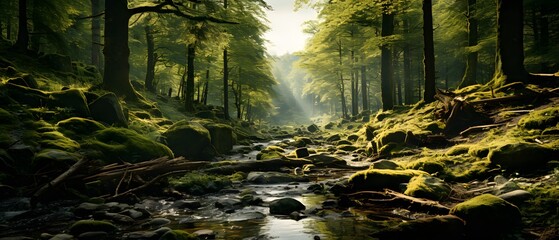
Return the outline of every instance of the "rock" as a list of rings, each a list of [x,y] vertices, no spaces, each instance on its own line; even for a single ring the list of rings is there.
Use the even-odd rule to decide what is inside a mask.
[[[210,119],[215,119],[216,117],[216,115],[214,111],[210,110],[202,110],[204,111],[199,111],[195,113],[195,115],[197,118]]]
[[[414,177],[410,180],[404,193],[404,194],[415,197],[421,198],[425,198],[433,200],[442,200],[447,198],[450,194],[451,190],[450,186],[441,179],[427,175],[420,175]]]
[[[157,235],[157,236],[161,236],[165,234],[167,232],[172,231],[172,229],[168,227],[161,227],[154,231]]]
[[[483,194],[456,205],[450,210],[450,214],[457,216],[464,220],[466,223],[466,233],[469,239],[501,239],[502,236],[518,228],[521,223],[521,215],[519,209],[510,203],[500,198],[490,194]]]
[[[29,75],[25,75],[27,76],[27,80],[23,77],[17,77],[8,79],[6,82],[7,83],[13,84],[25,87],[34,88],[34,89],[38,88],[38,85],[34,78]]]
[[[41,56],[38,58],[39,62],[40,62],[45,65],[56,71],[65,72],[71,72],[73,71],[71,58],[68,56],[58,54],[54,53],[48,53],[50,54],[45,54]]]
[[[216,207],[220,209],[237,209],[242,208],[242,201],[238,199],[228,198],[224,198],[216,201],[215,206]]]
[[[171,230],[162,235],[160,239],[158,240],[194,240],[198,239],[197,236],[196,236],[185,231],[179,230]]]
[[[134,219],[144,219],[149,217],[152,215],[144,209],[137,210],[135,209],[128,209],[121,212],[119,213],[125,215],[126,215]]]
[[[95,132],[100,130],[105,129],[105,126],[100,123],[96,121],[84,118],[76,117],[73,117],[60,121],[56,124],[57,130],[70,137],[71,138],[76,138],[83,137],[81,135],[90,135]]]
[[[313,154],[305,158],[311,160],[316,166],[325,167],[347,166],[347,162],[338,156],[326,153],[321,153],[317,154]]]
[[[130,240],[153,240],[158,239],[158,234],[154,231],[137,231],[135,232],[126,233],[123,235],[123,239]]]
[[[307,182],[310,180],[307,178],[302,176],[298,176],[290,174],[283,173],[277,172],[250,172],[247,177],[246,180],[249,182],[259,184],[274,184],[294,182]]]
[[[499,195],[497,196],[501,198],[504,200],[513,204],[517,206],[519,206],[532,198],[533,196],[530,192],[523,190],[514,190],[509,192],[507,192]]]
[[[339,134],[335,134],[333,135],[332,135],[326,138],[326,141],[329,142],[335,142],[341,140],[341,136]]]
[[[48,240],[73,240],[75,239],[73,235],[67,234],[57,234],[55,235],[51,238]]]
[[[97,204],[85,202],[83,203],[82,203],[73,210],[74,214],[79,217],[86,217],[94,213],[95,212],[107,209],[108,207],[102,204]]]
[[[428,175],[428,173],[418,170],[399,170],[377,169],[368,169],[370,170],[359,171],[352,175],[348,180],[349,186],[352,191],[365,191],[369,190],[376,191],[381,191],[386,188],[394,190],[399,190],[400,184],[404,183],[408,183],[412,177],[422,175]]]
[[[192,234],[198,237],[200,239],[215,239],[217,233],[215,231],[208,229],[203,229],[196,231]]]
[[[234,213],[228,216],[227,221],[230,222],[235,222],[251,220],[256,219],[263,219],[267,216],[266,215],[260,212],[252,211],[254,212],[246,212],[242,211],[244,212]]]
[[[101,212],[101,214],[94,214],[94,218],[96,219],[103,220],[109,220],[112,222],[118,223],[121,224],[131,224],[135,222],[135,220],[129,216],[122,214],[117,213],[113,213]]]
[[[166,138],[168,147],[174,152],[176,156],[183,156],[188,159],[197,160],[211,160],[216,154],[211,144],[210,132],[199,123],[183,120],[172,125],[164,134]]]
[[[155,218],[143,224],[142,225],[143,228],[151,228],[149,229],[157,228],[170,224],[171,222],[169,219],[165,218]]]
[[[309,152],[307,148],[305,147],[300,147],[302,148],[297,148],[295,151],[297,159],[298,158],[304,158],[309,156]]]
[[[336,149],[345,151],[350,152],[354,151],[358,149],[358,147],[353,145],[340,145],[336,147]]]
[[[101,232],[110,233],[114,232],[118,230],[116,226],[109,222],[104,221],[90,220],[80,220],[76,222],[70,227],[69,231],[72,235],[77,236],[85,232]]]
[[[500,195],[517,190],[520,190],[520,187],[514,182],[510,181],[506,181],[506,182],[495,186],[495,190],[493,192],[494,195]]]
[[[396,170],[401,169],[400,165],[393,161],[385,159],[381,159],[372,163],[370,167],[372,169],[383,169]]]
[[[48,107],[56,107],[68,110],[72,113],[72,116],[85,117],[90,116],[90,110],[88,106],[86,98],[84,94],[81,90],[77,89],[70,89],[62,91],[57,91],[49,93],[49,98]]]
[[[194,200],[177,200],[179,201],[175,201],[171,206],[172,207],[182,209],[186,209],[186,208],[194,210],[200,208],[202,205],[200,201]]]
[[[447,239],[458,240],[465,239],[465,230],[464,221],[456,216],[448,215],[444,216],[439,216],[407,221],[396,226],[384,229],[371,235],[374,237],[383,240],[404,239],[425,240],[449,240]]]
[[[270,214],[287,215],[288,215],[295,211],[302,211],[306,209],[306,207],[300,202],[292,198],[283,198],[272,201],[269,205],[270,211]]]
[[[55,167],[63,167],[70,166],[77,162],[82,157],[79,155],[74,153],[70,153],[62,150],[54,149],[44,149],[36,154],[33,161],[33,165],[36,167],[42,168],[46,166]]]
[[[81,234],[79,234],[78,239],[81,240],[98,240],[109,239],[109,235],[107,232],[101,231],[88,231],[90,232],[85,232]]]
[[[236,138],[234,135],[233,130],[231,126],[224,124],[212,123],[203,124],[203,126],[209,131],[212,145],[214,146],[218,153],[224,154],[229,152],[232,150],[233,146],[236,142]]]
[[[314,124],[312,124],[308,126],[307,129],[308,131],[312,133],[316,132],[320,130],[318,126]]]
[[[45,103],[50,103],[49,95],[43,91],[27,87],[9,83],[2,86],[2,92],[5,92],[7,96],[19,103],[27,105],[30,107],[45,107]]]
[[[328,200],[324,200],[326,201],[322,202],[322,207],[325,209],[330,209],[335,208],[338,204],[336,200],[330,199]]]
[[[34,240],[34,238],[23,236],[14,236],[12,237],[4,237],[0,238],[0,240]]]
[[[334,122],[330,122],[323,127],[326,129],[332,129],[336,124]]]
[[[299,220],[308,217],[305,214],[297,211],[295,211],[291,213],[290,212],[289,217],[292,219],[297,221]]]
[[[97,121],[103,122],[109,125],[113,125],[123,127],[128,127],[128,122],[123,111],[123,109],[117,96],[113,93],[108,93],[98,98],[89,104],[89,108],[91,112],[91,116]]]
[[[509,170],[527,171],[536,169],[544,166],[549,161],[555,158],[553,149],[541,145],[536,143],[518,142],[516,143],[507,143],[497,147],[489,152],[488,159],[492,164],[501,166],[503,168]]]

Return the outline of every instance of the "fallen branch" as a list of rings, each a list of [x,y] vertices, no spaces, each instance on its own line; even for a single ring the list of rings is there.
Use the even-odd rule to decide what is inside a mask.
[[[207,173],[220,174],[232,174],[239,171],[243,172],[258,171],[279,171],[283,167],[295,168],[296,167],[302,167],[307,164],[312,164],[313,161],[302,159],[276,158],[278,159],[258,160],[254,160],[240,161],[234,162],[230,165],[219,166],[210,168],[202,170]]]
[[[467,135],[470,132],[477,130],[486,130],[492,128],[498,127],[501,126],[506,125],[506,123],[500,123],[498,124],[492,124],[484,125],[474,126],[470,127],[465,130],[460,132],[460,135],[465,136],[463,135]]]
[[[387,205],[393,207],[400,207],[413,210],[429,212],[439,214],[448,214],[450,209],[436,201],[408,196],[398,192],[387,189],[383,192],[373,191],[362,191],[346,195],[351,198],[359,198],[363,202],[362,206],[366,207],[370,207],[378,204]]]

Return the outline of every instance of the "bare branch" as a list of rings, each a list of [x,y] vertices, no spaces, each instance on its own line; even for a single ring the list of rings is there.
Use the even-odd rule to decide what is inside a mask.
[[[131,16],[140,13],[150,12],[166,14],[173,14],[180,17],[195,21],[208,21],[216,23],[237,24],[239,23],[231,21],[210,16],[199,16],[188,14],[180,10],[178,6],[171,0],[165,0],[165,1],[156,5],[152,6],[143,6],[129,9],[129,15]],[[166,8],[167,7],[172,7],[172,9]]]

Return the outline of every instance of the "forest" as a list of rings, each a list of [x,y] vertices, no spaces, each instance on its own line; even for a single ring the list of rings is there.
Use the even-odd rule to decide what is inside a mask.
[[[304,48],[279,55],[271,54],[265,34],[272,30],[266,13],[275,11],[271,0],[2,0],[0,16],[0,239],[124,239],[128,240],[239,239],[368,239],[559,240],[559,5],[553,0],[370,0],[290,0],[294,10],[311,9],[319,15],[301,26],[308,39]]]

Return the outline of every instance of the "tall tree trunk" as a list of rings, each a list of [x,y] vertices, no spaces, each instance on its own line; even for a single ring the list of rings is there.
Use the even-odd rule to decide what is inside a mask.
[[[228,77],[229,72],[228,67],[228,53],[226,47],[223,51],[223,95],[224,115],[225,119],[230,119],[229,115],[228,92],[228,85],[229,79],[228,81],[229,75]],[[224,8],[227,9],[228,5],[228,0],[224,0]]]
[[[368,91],[366,75],[366,66],[365,59],[362,55],[361,60],[361,87],[362,103],[363,111],[367,111],[371,109],[369,109],[368,96],[367,91]]]
[[[146,62],[147,70],[146,68],[145,86],[148,91],[154,93],[156,92],[156,88],[154,80],[155,78],[156,55],[155,50],[155,46],[153,32],[149,23],[144,26],[146,40],[147,50],[147,64]]]
[[[210,70],[209,67],[206,71],[206,78],[204,86],[203,97],[203,101],[202,101],[204,105],[207,105],[208,92],[209,86],[210,74]]]
[[[356,116],[359,112],[358,111],[358,95],[357,86],[358,88],[357,79],[357,74],[355,70],[355,59],[354,52],[355,51],[351,50],[351,72],[350,70],[351,78],[351,87],[352,107],[351,105],[352,112],[352,116]]]
[[[546,4],[547,3],[542,3],[539,20],[540,30],[539,47],[541,54],[545,54],[549,52],[549,40],[550,36],[549,27],[549,17],[551,7]],[[543,73],[553,73],[548,61],[544,58],[542,62],[540,71]]]
[[[339,87],[341,99],[342,109],[342,116],[343,118],[347,118],[348,116],[346,99],[345,98],[345,87],[343,75],[343,64],[342,55],[343,57],[342,50],[342,44],[341,40],[338,40],[338,46],[339,66]]]
[[[413,96],[413,82],[411,76],[411,60],[410,45],[407,43],[405,43],[403,49],[403,67],[404,89],[404,100],[406,105],[410,105],[414,103]],[[409,20],[404,18],[403,22],[404,34],[409,34]]]
[[[19,0],[18,11],[19,15],[18,16],[18,34],[16,42],[14,45],[15,48],[23,51],[28,49],[29,43],[29,32],[27,22],[27,0]]]
[[[242,93],[241,74],[241,69],[239,66],[239,71],[237,85],[236,105],[237,109],[237,119],[241,120],[242,114]]]
[[[433,102],[436,99],[434,98],[436,91],[435,66],[433,32],[432,7],[432,0],[423,0],[423,23],[424,45],[424,70],[425,78],[424,101],[427,103]]]
[[[185,98],[185,105],[186,111],[190,112],[194,112],[194,83],[195,73],[194,75],[195,68],[194,64],[195,56],[195,45],[194,43],[190,43],[187,48],[187,72]]]
[[[524,66],[523,32],[523,1],[499,0],[497,2],[497,44],[494,79],[494,85],[497,87],[513,82],[524,82],[528,80],[529,75]]]
[[[394,81],[396,85],[395,84],[396,103],[399,105],[403,105],[402,94],[402,87],[400,75],[398,69],[400,68],[399,65],[399,56],[398,52],[395,47],[394,49],[393,47],[393,68],[397,70],[395,71],[394,72]]]
[[[387,43],[383,43],[381,47],[381,84],[382,106],[382,110],[389,110],[393,109],[394,105],[393,88],[393,71],[392,52],[389,47]],[[382,25],[381,36],[386,37],[390,36],[394,34],[394,17],[393,13],[387,13],[388,6],[386,6],[384,11],[382,15]]]
[[[41,41],[44,34],[46,34],[45,27],[43,23],[39,21],[41,13],[37,7],[37,1],[31,0],[33,1],[28,1],[27,6],[28,10],[29,8],[31,12],[31,19],[30,17],[31,22],[32,30],[29,36],[29,49],[33,50],[35,52],[41,52]]]
[[[103,88],[114,93],[118,96],[133,100],[137,99],[138,95],[131,85],[129,78],[129,61],[130,50],[128,46],[128,25],[130,14],[127,5],[127,0],[107,0],[105,3],[105,13],[104,44],[103,52],[104,54],[104,69]]]
[[[464,75],[461,82],[457,88],[462,88],[468,86],[473,85],[477,83],[477,72],[478,52],[469,50],[467,55],[467,59],[466,68]],[[467,18],[468,34],[468,47],[476,46],[478,43],[478,24],[476,16],[476,0],[468,0]]]
[[[12,40],[12,18],[11,14],[7,14],[6,17],[7,17],[6,24],[6,39],[8,40]],[[12,8],[12,1],[9,1],[8,4],[9,9],[11,10]]]
[[[98,15],[102,12],[101,3],[102,0],[91,0],[91,4],[92,16],[96,16],[92,18],[91,27],[92,36],[91,57],[91,64],[95,66],[99,69],[102,70],[101,51],[101,17],[96,15]]]

